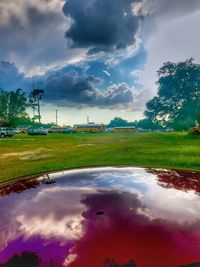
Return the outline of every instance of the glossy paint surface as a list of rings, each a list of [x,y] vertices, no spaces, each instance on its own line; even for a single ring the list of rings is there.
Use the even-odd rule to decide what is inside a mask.
[[[97,168],[50,174],[50,178],[56,181],[50,185],[43,176],[30,180],[24,180],[0,187],[0,266],[31,267],[135,267],[166,267],[199,266],[200,258],[200,174],[192,172],[134,168]]]

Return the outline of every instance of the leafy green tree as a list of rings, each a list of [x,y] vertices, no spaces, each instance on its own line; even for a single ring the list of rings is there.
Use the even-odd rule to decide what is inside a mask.
[[[200,65],[195,63],[192,58],[183,62],[175,63],[170,62],[164,63],[162,67],[158,71],[158,79],[157,83],[158,87],[158,92],[156,96],[146,104],[146,110],[145,112],[146,118],[150,119],[153,122],[160,122],[162,126],[166,126],[173,127],[177,129],[182,129],[186,128],[191,127],[198,118],[200,113]]]
[[[128,121],[123,119],[119,117],[115,117],[115,118],[111,120],[109,124],[107,126],[112,128],[113,127],[121,127],[130,126],[134,126],[134,123],[128,122]]]
[[[28,106],[28,101],[25,94],[22,90],[23,89],[18,89],[15,91],[8,91],[1,89],[0,90],[0,125],[6,127],[15,127],[19,121],[21,119],[28,119],[28,115],[26,111]]]
[[[25,116],[21,116],[15,119],[15,123],[14,123],[13,127],[15,127],[23,125],[31,126],[35,124],[34,123],[33,121],[28,114],[23,115]]]
[[[161,122],[151,122],[153,121],[147,118],[137,121],[136,125],[138,129],[149,130],[158,130],[163,128],[160,123]]]

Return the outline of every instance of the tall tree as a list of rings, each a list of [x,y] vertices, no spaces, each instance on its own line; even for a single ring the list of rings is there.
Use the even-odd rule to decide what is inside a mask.
[[[30,106],[32,107],[34,116],[33,119],[34,121],[38,119],[39,124],[41,124],[41,117],[40,104],[40,100],[41,100],[44,93],[44,90],[42,89],[32,89],[34,90],[30,93],[29,100]],[[37,115],[34,114],[36,113]]]
[[[158,71],[158,79],[157,83],[158,87],[158,92],[156,96],[146,104],[146,109],[145,113],[146,117],[154,122],[159,121],[164,126],[166,125],[181,129],[189,127],[193,125],[195,120],[197,119],[200,113],[200,65],[195,63],[192,58],[183,62],[175,63],[170,62],[164,63],[162,67]]]
[[[17,121],[21,118],[27,118],[28,116],[26,110],[28,106],[28,102],[25,93],[21,90],[23,89],[18,89],[15,91],[8,91],[1,89],[0,90],[0,124],[1,126],[10,127],[15,127],[17,123]]]

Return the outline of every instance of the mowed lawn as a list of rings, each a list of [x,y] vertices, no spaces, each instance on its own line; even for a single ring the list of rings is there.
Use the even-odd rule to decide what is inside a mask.
[[[157,167],[177,169],[181,169],[200,170],[200,137],[196,136],[192,136],[186,133],[99,133],[95,134],[83,133],[77,134],[50,134],[46,136],[29,136],[25,134],[16,135],[11,138],[0,139],[0,182],[32,174],[73,168],[92,166],[101,166],[106,165],[110,166],[119,165],[137,166],[144,167]]]

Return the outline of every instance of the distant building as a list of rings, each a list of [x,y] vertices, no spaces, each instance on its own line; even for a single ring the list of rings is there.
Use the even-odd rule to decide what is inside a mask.
[[[136,130],[137,129],[133,126],[124,126],[120,127],[115,127],[113,128],[113,132],[135,132]]]
[[[78,124],[74,125],[74,129],[78,132],[101,132],[105,130],[105,126],[102,124],[89,123],[87,124]]]

